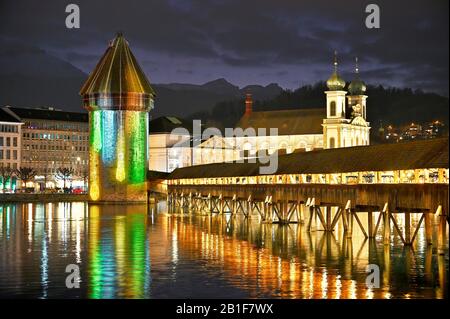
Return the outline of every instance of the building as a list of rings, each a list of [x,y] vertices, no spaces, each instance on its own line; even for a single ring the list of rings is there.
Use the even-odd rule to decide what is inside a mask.
[[[229,159],[234,160],[238,158],[235,154],[238,153],[230,146],[225,145],[223,139],[214,136],[203,141],[200,139],[195,143],[192,133],[192,123],[177,117],[163,116],[150,121],[149,126],[149,171],[171,172],[177,168],[203,164],[223,162]]]
[[[149,123],[149,170],[164,172],[170,172],[179,167],[192,166],[192,157],[191,136],[192,124],[184,120],[177,117],[164,116],[151,120]]]
[[[395,127],[392,125],[388,125],[386,128],[382,127],[380,129],[382,140],[384,142],[393,143],[397,143],[403,141],[423,139],[431,139],[443,137],[448,136],[448,132],[443,122],[438,120],[433,120],[435,121],[422,123],[422,124],[415,122],[406,125]]]
[[[14,191],[17,184],[13,173],[13,170],[20,168],[21,156],[21,148],[22,126],[23,124],[20,118],[4,109],[0,107],[0,174],[0,192],[9,191]]]
[[[224,137],[224,142],[240,151],[241,157],[248,158],[256,157],[260,154],[270,154],[276,151],[281,155],[288,153],[309,151],[319,149],[337,148],[364,145],[369,145],[370,124],[366,120],[366,86],[360,78],[357,59],[355,65],[355,77],[348,86],[348,92],[345,88],[347,83],[339,76],[337,58],[335,53],[334,60],[334,70],[327,82],[328,90],[324,92],[326,96],[326,106],[322,108],[298,109],[256,112],[252,110],[251,94],[247,94],[245,105],[245,112],[235,127],[244,131],[244,136],[230,137]],[[277,129],[278,134],[270,134],[270,129]],[[255,136],[251,137],[245,136],[252,132]]]
[[[16,169],[20,167],[21,151],[22,122],[21,119],[14,114],[4,109],[0,109],[0,167],[7,167],[12,169]]]
[[[111,41],[106,51],[93,71],[81,89],[80,94],[83,98],[83,106],[89,113],[90,138],[89,151],[89,196],[92,201],[134,201],[138,202],[147,201],[147,177],[149,153],[148,138],[148,111],[153,108],[153,100],[155,93],[145,75],[139,66],[126,41],[122,34],[118,34],[115,39]]]
[[[71,168],[74,174],[69,178],[71,187],[85,187],[88,164],[88,142],[89,136],[88,117],[87,113],[68,112],[52,108],[21,108],[9,107],[2,107],[2,111],[17,119],[22,123],[17,144],[18,163],[23,167],[34,168],[37,174],[33,185],[37,191],[47,188],[63,187],[63,181],[56,177],[59,168]],[[12,145],[16,143],[12,140]],[[11,153],[14,158],[15,153]]]

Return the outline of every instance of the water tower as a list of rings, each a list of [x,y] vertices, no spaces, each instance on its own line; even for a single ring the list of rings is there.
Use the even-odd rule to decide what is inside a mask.
[[[89,145],[89,196],[91,201],[112,202],[146,202],[147,190],[146,176],[148,168],[148,113],[153,107],[153,101],[155,94],[149,82],[129,48],[128,43],[122,34],[118,34],[115,39],[110,42],[109,46],[97,65],[81,89],[80,94],[83,98],[83,106],[89,113],[90,140]]]

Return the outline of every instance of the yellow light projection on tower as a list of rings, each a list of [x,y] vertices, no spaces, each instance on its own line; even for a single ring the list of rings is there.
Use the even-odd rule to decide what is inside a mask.
[[[148,169],[148,136],[147,132],[148,124],[148,112],[153,106],[154,91],[129,48],[128,43],[122,35],[118,34],[110,44],[100,61],[83,86],[79,94],[83,96],[83,107],[89,111],[90,125],[90,149],[89,194],[92,201],[116,202],[131,201],[146,201],[147,192],[146,173]]]
[[[125,147],[124,134],[123,129],[124,131],[123,124],[121,125],[120,125],[118,130],[117,149],[117,160],[116,177],[117,181],[122,182],[125,180]]]

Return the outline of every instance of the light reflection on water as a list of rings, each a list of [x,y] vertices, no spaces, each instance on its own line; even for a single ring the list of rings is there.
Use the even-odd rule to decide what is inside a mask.
[[[256,298],[264,297],[295,298],[447,298],[448,254],[439,257],[435,246],[426,245],[423,228],[419,231],[417,240],[412,248],[404,248],[397,236],[392,235],[393,244],[383,245],[380,237],[368,241],[356,227],[352,238],[343,237],[342,225],[332,234],[321,231],[306,232],[304,226],[295,224],[287,226],[260,224],[257,219],[246,220],[240,217],[216,216],[168,212],[163,201],[154,206],[126,205],[89,205],[84,203],[12,204],[0,204],[0,298],[24,297],[33,298]],[[81,285],[79,289],[67,289],[65,285],[67,264],[80,265]],[[366,267],[369,263],[379,265],[381,270],[381,288],[366,288]],[[397,219],[401,226],[402,217]],[[364,216],[359,216],[364,224]]]

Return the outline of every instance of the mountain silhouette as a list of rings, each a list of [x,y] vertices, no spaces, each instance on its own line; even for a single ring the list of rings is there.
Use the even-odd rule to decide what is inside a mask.
[[[233,125],[240,117],[244,111],[244,95],[249,92],[253,95],[255,111],[300,108],[325,107],[325,83],[321,82],[311,86],[305,86],[294,91],[284,90],[277,84],[273,83],[266,86],[258,85],[250,85],[240,88],[223,78],[200,84],[171,83],[167,84],[151,84],[156,93],[155,108],[149,113],[152,118],[171,115],[187,118],[198,118],[215,125]],[[37,47],[0,37],[0,106],[10,105],[17,107],[52,107],[68,111],[82,112],[81,99],[78,93],[88,75],[68,62],[58,58]],[[368,119],[375,128],[380,122],[399,124],[409,121],[427,121],[435,119],[446,120],[449,114],[449,98],[412,89],[385,88],[381,86],[368,85]]]
[[[86,80],[88,75],[71,64],[36,47],[13,41],[0,37],[0,106],[9,105],[19,107],[52,107],[68,111],[75,111],[82,112],[81,103],[81,98],[78,93],[82,85]],[[271,84],[266,87],[257,85],[252,85],[242,89],[230,83],[224,79],[220,78],[200,85],[179,83],[159,84],[151,84],[156,93],[155,108],[150,114],[153,118],[166,115],[185,116],[193,113],[207,111],[220,101],[242,98],[250,87],[255,99],[262,99],[273,98],[282,92],[282,88],[275,84]]]
[[[46,107],[50,106],[69,111],[81,111],[81,101],[78,92],[86,78],[86,74],[69,63],[48,54],[44,51],[35,47],[0,38],[0,106],[8,105],[20,107]]]

